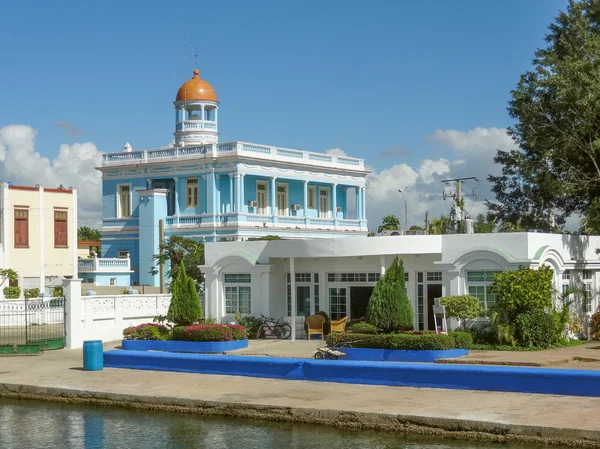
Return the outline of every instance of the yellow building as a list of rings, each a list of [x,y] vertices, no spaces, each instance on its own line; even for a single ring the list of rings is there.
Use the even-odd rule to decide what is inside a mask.
[[[1,268],[11,268],[19,274],[19,280],[11,285],[21,287],[21,296],[26,289],[39,288],[42,293],[46,290],[46,286],[53,280],[60,277],[77,277],[77,193],[75,189],[16,186],[5,182],[0,182],[0,206],[2,225],[0,231],[0,242],[2,246]]]

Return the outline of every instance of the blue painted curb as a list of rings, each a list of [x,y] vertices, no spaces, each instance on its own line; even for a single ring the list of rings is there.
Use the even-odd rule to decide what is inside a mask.
[[[122,340],[122,347],[124,350],[143,351],[158,351],[175,352],[198,353],[220,353],[249,347],[248,346],[248,340],[237,340],[221,342],[196,342],[168,340],[164,341],[160,340]]]
[[[426,364],[317,360],[303,359],[171,353],[113,350],[104,353],[104,367],[198,373],[327,382],[414,387],[494,391],[600,397],[600,372],[589,370],[580,370],[516,367]]]
[[[345,353],[344,360],[357,361],[371,361],[408,362],[413,362],[432,363],[441,358],[454,358],[468,355],[468,350],[464,349],[440,350],[393,350],[365,348],[333,348],[341,351]]]

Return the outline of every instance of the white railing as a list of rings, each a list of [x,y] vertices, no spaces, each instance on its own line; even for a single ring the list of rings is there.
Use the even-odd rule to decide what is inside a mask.
[[[122,339],[124,329],[130,326],[153,322],[155,316],[167,314],[171,299],[171,294],[152,294],[150,295],[116,295],[86,296],[79,299],[83,302],[82,313],[83,334],[84,340],[98,339],[105,341],[110,341]]]
[[[28,325],[38,325],[59,324],[64,322],[64,302],[63,298],[56,298],[46,297],[44,298],[31,298],[27,300],[21,299],[10,299],[0,300],[0,327],[24,327]]]
[[[227,142],[227,143],[204,145],[195,147],[173,148],[120,153],[103,154],[103,166],[123,165],[136,164],[142,162],[161,160],[167,161],[172,159],[206,157],[235,156],[244,156],[261,159],[285,161],[330,168],[351,168],[357,170],[364,170],[364,159],[341,157],[320,153],[269,146],[243,142]],[[216,129],[216,124],[209,122],[204,122],[204,128],[211,129]],[[196,127],[202,123],[195,122],[192,126]],[[186,127],[193,124],[185,122]]]
[[[131,271],[129,258],[93,258],[89,259],[78,259],[78,272],[84,273],[87,272],[108,272],[112,273],[121,272],[127,272]]]

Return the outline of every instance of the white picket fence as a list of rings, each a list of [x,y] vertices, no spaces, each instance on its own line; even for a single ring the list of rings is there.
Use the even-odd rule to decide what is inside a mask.
[[[24,327],[27,325],[36,325],[59,324],[64,322],[64,302],[63,298],[57,298],[43,297],[45,298],[15,299],[5,299],[0,301],[0,327]]]

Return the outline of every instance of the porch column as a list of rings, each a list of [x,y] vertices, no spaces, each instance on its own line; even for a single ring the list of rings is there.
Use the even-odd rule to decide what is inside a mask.
[[[380,255],[380,273],[382,277],[385,274],[386,270],[385,263],[385,259],[384,255]]]
[[[201,105],[201,111],[202,129],[204,129],[205,114],[205,110],[204,105]]]
[[[81,279],[63,279],[63,292],[65,296],[65,307],[66,349],[73,349],[83,347],[84,333],[82,320],[83,308],[83,302],[81,296]]]
[[[274,218],[273,219],[275,223],[275,216],[277,215],[276,206],[276,182],[277,178],[275,177],[271,177],[271,184],[270,188],[271,192],[270,191],[271,201],[271,214],[272,214]]]
[[[240,194],[239,199],[240,197],[239,206],[239,210],[241,213],[244,209],[245,201],[245,196],[244,181],[245,174],[240,174]]]
[[[151,183],[152,183],[151,179],[146,179],[146,183],[147,185],[146,187],[149,191],[152,187]]]
[[[308,192],[307,188],[308,186],[308,182],[307,180],[303,180],[303,209],[305,218],[307,216],[308,200]]]
[[[333,183],[335,184],[332,184],[332,217],[334,220],[334,225],[337,220],[337,184]]]
[[[206,214],[208,213],[208,195],[207,193],[208,189],[207,176],[202,174],[201,179],[202,179],[203,193],[204,204],[203,213]]]
[[[174,206],[174,212],[175,216],[179,216],[180,212],[179,201],[179,179],[178,177],[174,177]]]
[[[366,218],[366,201],[365,188],[363,187],[360,188],[361,196],[361,219],[365,220],[364,219]]]
[[[220,181],[220,176],[218,173],[216,176],[216,194],[217,208],[217,212],[216,210],[217,215],[221,215],[222,211],[221,208],[221,200]]]
[[[291,340],[294,341],[296,340],[296,315],[297,311],[296,296],[295,271],[295,261],[294,257],[289,257],[290,265],[290,273],[291,305]]]
[[[234,174],[229,174],[229,188],[230,192],[229,201],[229,210],[226,212],[232,212],[233,210],[234,201],[233,192],[233,178]]]
[[[239,182],[239,174],[235,173],[233,176],[234,182],[234,196],[235,194],[233,205],[233,210],[237,212],[238,210],[239,212],[239,195],[240,191]]]
[[[356,187],[356,219],[359,220],[361,219],[361,201],[360,188],[358,187]]]

